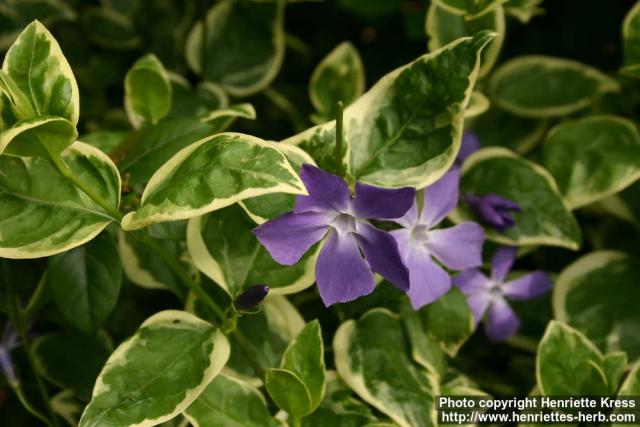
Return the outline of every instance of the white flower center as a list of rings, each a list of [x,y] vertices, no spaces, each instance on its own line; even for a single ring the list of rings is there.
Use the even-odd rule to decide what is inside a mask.
[[[334,228],[339,234],[345,234],[351,232],[355,232],[356,228],[356,220],[353,216],[344,213],[340,213],[330,222],[330,226]]]

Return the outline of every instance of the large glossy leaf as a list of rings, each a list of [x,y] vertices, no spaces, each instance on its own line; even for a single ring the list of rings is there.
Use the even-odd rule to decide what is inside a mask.
[[[58,171],[49,159],[38,157],[24,158],[0,155],[0,256],[7,258],[34,258],[47,256],[66,251],[89,241],[101,232],[107,224],[117,220],[93,201]],[[97,149],[83,143],[77,142],[63,152],[62,158],[76,177],[89,185],[93,190],[110,203],[114,211],[118,210],[120,195],[120,177],[115,166],[107,156]]]
[[[193,218],[230,205],[240,200],[265,194],[280,193],[305,194],[304,186],[284,155],[279,152],[273,145],[257,138],[237,133],[222,133],[201,140],[185,148],[176,154],[153,175],[143,193],[140,209],[124,216],[122,224],[124,229],[137,229],[155,223]]]
[[[578,62],[566,59],[537,55],[517,57],[504,63],[493,74],[490,84],[490,92],[492,103],[516,115],[536,118],[566,115],[580,110],[590,105],[605,93],[619,90],[618,83],[596,69]]]
[[[286,294],[298,292],[312,285],[315,280],[314,271],[316,255],[314,250],[310,251],[295,265],[285,266],[277,263],[260,243],[252,232],[256,225],[239,206],[234,205],[209,214],[191,219],[188,226],[187,241],[190,256],[197,268],[217,283],[232,297],[236,297],[249,287],[256,284],[268,285],[272,294]]]
[[[429,38],[428,46],[430,51],[437,50],[461,37],[472,36],[483,30],[488,30],[498,33],[493,42],[482,51],[481,62],[479,73],[479,77],[486,75],[496,62],[504,40],[506,28],[504,10],[499,3],[489,11],[471,20],[468,16],[458,14],[442,6],[437,2],[432,2],[429,7],[426,19],[426,33]]]
[[[203,22],[199,21],[190,32],[186,47],[186,56],[188,64],[206,80],[219,84],[229,93],[235,96],[247,96],[260,91],[274,79],[280,68],[284,54],[284,0],[278,0],[270,2],[254,2],[242,0],[223,0],[211,8],[206,15],[206,40],[203,48]]]
[[[79,117],[79,90],[73,73],[57,42],[45,27],[39,21],[35,21],[26,27],[8,51],[3,62],[2,71],[12,78],[18,87],[31,103],[35,117],[46,116],[59,116],[67,119],[76,125]],[[20,119],[29,119],[33,117],[21,117]]]
[[[194,427],[211,427],[215,426],[234,427],[278,427],[283,426],[273,418],[267,408],[265,398],[257,388],[222,374],[217,376],[185,411],[185,415]]]
[[[602,369],[603,356],[595,346],[582,334],[570,327],[557,321],[551,321],[539,345],[536,360],[536,373],[538,385],[543,395],[552,396],[571,396],[608,395],[608,384],[607,379]]]
[[[228,359],[230,347],[225,336],[214,326],[185,312],[168,310],[158,313],[146,320],[134,336],[120,345],[110,357],[97,380],[91,401],[85,409],[80,422],[80,427],[93,427],[104,426],[117,427],[155,425],[171,419],[184,410],[193,402],[220,371]]]
[[[640,262],[634,258],[621,252],[609,251],[597,251],[580,258],[564,270],[558,278],[553,297],[554,314],[556,318],[580,330],[605,352],[620,350],[627,352],[632,361],[640,357],[640,338],[636,333],[640,320],[640,314],[629,301],[635,300],[640,294],[637,278],[640,273]]]
[[[622,190],[640,177],[640,164],[637,160],[640,156],[640,136],[635,126],[631,121],[615,116],[592,116],[586,118],[562,123],[549,132],[544,149],[544,163],[555,179],[561,192],[570,208],[577,208],[594,202]]]
[[[461,174],[461,193],[477,195],[496,194],[517,203],[522,210],[514,215],[516,225],[501,233],[491,229],[486,230],[488,239],[507,245],[545,245],[565,247],[571,249],[577,249],[581,242],[581,232],[576,220],[565,204],[551,175],[541,167],[502,148],[486,148],[475,153],[464,163]],[[466,207],[461,207],[452,216],[456,222],[474,218]]]
[[[335,121],[314,127],[283,142],[298,145],[312,155],[322,169],[336,171],[345,167],[352,177],[371,184],[395,187],[406,186],[423,187],[435,181],[448,170],[454,160],[460,145],[465,110],[479,69],[480,53],[484,47],[493,37],[491,33],[483,32],[471,38],[460,39],[435,52],[423,56],[411,63],[393,71],[382,78],[371,89],[345,110],[344,117],[346,152],[342,159],[343,166],[337,164],[335,152]]]
[[[46,117],[26,120],[15,123],[12,127],[2,131],[0,134],[0,154],[4,153],[19,156],[27,156],[56,157],[76,140],[77,136],[77,132],[74,125],[66,119],[59,117]]]
[[[127,73],[125,79],[125,97],[124,101],[125,109],[130,122],[135,129],[147,124],[155,124],[170,112],[172,100],[172,86],[167,73],[159,59],[154,54],[148,54],[139,59]]]
[[[637,2],[625,17],[622,29],[624,56],[623,66],[620,71],[622,73],[634,77],[640,77],[640,2]]]
[[[435,396],[439,394],[437,381],[429,374],[411,360],[409,345],[400,320],[391,313],[383,309],[375,309],[368,312],[357,321],[350,320],[342,324],[337,331],[334,340],[335,364],[340,377],[365,401],[389,417],[401,427],[427,427],[436,425]]]
[[[317,66],[312,74],[309,89],[310,99],[318,114],[314,118],[317,123],[335,119],[338,113],[337,106],[338,101],[342,101],[346,106],[352,103],[365,92],[365,82],[364,67],[358,51],[350,42],[343,42],[326,55]]]
[[[116,305],[122,280],[122,268],[117,247],[108,233],[102,233],[101,235],[84,245],[50,258],[46,277],[47,285],[52,292],[55,301],[64,318],[80,330],[88,334],[94,333],[100,328]]]
[[[500,6],[503,1],[501,0],[434,0],[433,4],[436,4],[440,7],[447,10],[452,13],[460,15],[465,15],[465,18],[472,19],[479,17]]]

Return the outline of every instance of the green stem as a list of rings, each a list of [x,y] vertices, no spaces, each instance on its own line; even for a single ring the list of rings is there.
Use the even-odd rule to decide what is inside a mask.
[[[4,270],[8,301],[9,315],[10,320],[17,330],[29,364],[37,383],[37,387],[49,416],[49,420],[44,417],[47,424],[54,427],[59,427],[58,420],[51,407],[49,394],[43,381],[36,369],[36,361],[34,353],[27,336],[27,329],[23,311],[21,309],[18,297],[14,294],[12,282],[8,275],[6,266],[8,262],[4,261]],[[18,394],[18,396],[23,403],[28,403],[24,407],[40,419],[44,416],[37,411],[27,402],[26,396]]]
[[[195,293],[197,297],[211,309],[220,325],[223,325],[226,318],[224,311],[206,292],[197,281],[194,280],[191,276],[180,264],[173,255],[168,253],[153,239],[144,232],[130,233],[134,238],[147,246],[163,260],[167,265],[180,279],[185,285]],[[245,336],[238,329],[234,329],[229,333],[245,356],[252,368],[259,377],[264,380],[265,372],[258,362],[255,354]]]
[[[506,344],[512,347],[525,352],[531,353],[535,355],[537,353],[538,343],[537,341],[531,338],[525,337],[520,335],[516,335],[506,340]]]
[[[336,144],[335,153],[336,159],[336,163],[339,169],[339,175],[342,175],[344,171],[342,169],[344,154],[344,140],[343,125],[344,105],[342,101],[338,101],[337,105],[336,128],[335,132]]]
[[[300,418],[298,418],[291,416],[290,419],[290,423],[291,427],[299,427],[301,426],[301,422]]]

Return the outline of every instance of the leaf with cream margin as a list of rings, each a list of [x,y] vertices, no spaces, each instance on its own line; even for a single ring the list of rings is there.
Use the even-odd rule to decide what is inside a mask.
[[[640,77],[640,1],[636,3],[627,14],[624,20],[622,29],[623,47],[623,67],[619,70],[622,74],[637,78]]]
[[[152,54],[147,54],[134,63],[133,67],[127,72],[124,83],[125,93],[124,104],[127,117],[134,128],[139,128],[147,124],[155,124],[170,112],[172,101],[172,86],[165,68],[157,57]]]
[[[51,160],[41,157],[0,156],[0,258],[35,258],[53,255],[79,246],[95,237],[110,223],[118,220],[96,203],[57,170]],[[62,159],[77,179],[82,181],[109,203],[113,211],[117,211],[120,199],[120,176],[113,162],[102,151],[77,141],[62,153]]]
[[[515,115],[534,118],[554,117],[573,113],[591,105],[604,94],[620,90],[619,84],[613,79],[594,68],[573,60],[539,55],[528,55],[514,58],[502,64],[492,75],[489,87],[489,94],[492,102],[497,106]]]
[[[481,51],[495,35],[488,32],[482,32],[471,38],[461,38],[437,51],[424,55],[413,62],[386,75],[367,92],[344,111],[345,154],[342,158],[342,165],[337,164],[335,152],[335,121],[313,127],[282,142],[297,145],[309,153],[316,161],[320,168],[333,172],[345,169],[352,178],[370,184],[391,187],[413,186],[420,189],[439,179],[453,164],[461,143],[464,116],[479,69]]]
[[[77,139],[77,132],[75,127],[72,123],[65,119],[60,117],[42,117],[18,122],[11,127],[0,132],[0,154],[5,154],[29,157],[33,156],[48,157],[50,158],[57,157]]]
[[[621,386],[617,396],[619,398],[624,398],[628,396],[632,396],[636,398],[637,402],[637,396],[640,395],[640,362],[634,365],[624,381]],[[630,424],[624,424],[612,423],[611,426],[614,427],[620,427],[627,426]],[[616,412],[614,409],[614,413]]]
[[[490,106],[490,101],[482,92],[478,91],[473,91],[469,100],[467,108],[464,115],[465,119],[469,119],[483,114],[489,110]]]
[[[304,186],[284,155],[277,150],[273,145],[252,136],[235,133],[221,133],[201,140],[185,148],[176,154],[155,173],[145,188],[139,209],[126,215],[121,223],[125,230],[137,229],[156,223],[193,218],[223,208],[243,199],[266,194],[277,193],[306,194]]]
[[[36,20],[27,26],[9,49],[3,62],[2,71],[8,75],[30,102],[35,116],[31,117],[19,117],[23,120],[44,116],[58,116],[69,120],[74,126],[78,124],[79,114],[79,90],[72,71],[57,42],[50,33],[40,22]]]
[[[581,231],[575,218],[563,201],[553,177],[542,167],[504,148],[490,147],[478,151],[465,160],[461,170],[460,193],[480,196],[490,194],[495,194],[519,204],[520,211],[514,214],[515,225],[502,232],[489,228],[485,230],[488,239],[506,245],[519,246],[542,245],[563,247],[574,250],[578,249],[581,243]],[[467,206],[461,204],[450,217],[457,223],[476,219]]]
[[[111,427],[152,426],[170,420],[183,411],[200,395],[221,370],[229,357],[229,343],[221,331],[212,325],[186,312],[169,310],[155,314],[145,321],[134,335],[119,346],[110,357],[99,376],[93,391],[92,400],[84,410],[79,427],[97,427],[107,425]]]
[[[544,0],[509,0],[504,3],[505,12],[509,15],[514,17],[524,24],[527,24],[533,17],[544,14],[545,10],[540,6]]]
[[[206,14],[207,30],[203,48],[203,21],[197,21],[188,36],[185,50],[187,62],[192,69],[206,80],[221,85],[228,94],[238,97],[248,96],[258,92],[271,83],[280,69],[283,60],[285,48],[284,33],[284,0],[276,0],[269,2],[251,2],[231,0],[224,0],[215,4]]]
[[[239,206],[233,205],[190,220],[188,225],[187,242],[190,256],[197,268],[223,288],[233,299],[251,286],[258,283],[268,285],[271,294],[286,294],[299,292],[311,286],[315,281],[314,273],[316,256],[316,250],[311,250],[296,264],[288,266],[277,263],[252,232],[256,225]]]
[[[348,320],[339,327],[335,335],[333,343],[336,367],[339,375],[359,397],[389,417],[401,427],[427,427],[437,425],[435,400],[439,392],[439,386],[435,377],[415,364],[411,358],[409,342],[400,319],[386,309],[373,309],[364,314],[359,320]]]
[[[543,148],[544,164],[554,177],[562,194],[570,208],[575,209],[595,202],[622,190],[640,178],[640,165],[637,160],[640,156],[640,136],[633,122],[621,117],[613,116],[591,116],[585,118],[564,122],[551,129],[547,136],[547,140]]]
[[[337,104],[340,100],[347,107],[364,93],[366,84],[363,64],[357,49],[349,42],[343,42],[326,55],[316,67],[313,72],[309,86],[309,95],[312,103],[317,112],[312,118],[315,122],[319,123],[333,119],[338,115]]]
[[[503,7],[499,4],[480,16],[472,19],[466,16],[454,13],[444,7],[440,6],[438,2],[432,2],[428,10],[425,23],[426,33],[429,39],[428,46],[430,51],[434,51],[462,37],[471,36],[483,30],[490,30],[497,34],[490,45],[482,51],[480,68],[478,77],[483,77],[491,70],[497,60],[504,41],[506,29],[505,16]]]
[[[499,7],[504,0],[434,0],[433,3],[453,14],[464,15],[465,18],[470,20],[475,19],[493,10],[497,7]]]

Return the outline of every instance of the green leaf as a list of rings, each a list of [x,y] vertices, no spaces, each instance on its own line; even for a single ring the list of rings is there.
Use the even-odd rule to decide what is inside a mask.
[[[640,395],[640,363],[637,363],[631,370],[627,376],[620,389],[618,393],[618,397],[632,396],[637,398],[638,395]],[[622,424],[612,423],[611,426],[614,427],[620,427],[627,426],[630,424]]]
[[[110,8],[91,7],[84,10],[82,16],[82,24],[89,39],[97,45],[108,49],[123,50],[129,50],[134,49],[139,46],[141,42],[140,38],[136,33],[132,22],[128,17]]]
[[[499,146],[508,148],[521,155],[525,155],[544,139],[547,128],[547,120],[532,119],[515,116],[493,106],[485,113],[473,120],[472,129],[478,136],[484,146]]]
[[[204,116],[201,120],[209,123],[219,131],[226,129],[236,118],[243,118],[252,120],[256,119],[256,112],[252,104],[246,103],[242,103],[219,109],[211,112]]]
[[[39,373],[52,383],[61,388],[70,390],[77,396],[86,400],[90,398],[93,385],[102,367],[108,358],[109,352],[98,339],[79,334],[64,333],[39,337],[33,342],[33,350],[36,360],[36,366]]]
[[[206,17],[206,40],[203,48],[203,21],[196,22],[188,37],[186,47],[186,58],[189,66],[206,80],[219,84],[231,95],[241,97],[255,94],[271,83],[279,71],[284,55],[284,0],[269,2],[253,2],[230,0],[224,0],[219,2],[208,11]]]
[[[86,143],[94,147],[99,149],[105,153],[109,154],[115,150],[125,139],[129,133],[128,131],[112,130],[97,130],[92,132],[82,135],[81,140]]]
[[[602,369],[603,356],[597,348],[581,333],[563,323],[551,320],[539,345],[536,360],[536,373],[538,385],[543,395],[550,396],[574,396],[607,395],[608,391],[607,379]]]
[[[184,414],[193,426],[256,427],[281,427],[280,423],[275,420],[268,411],[264,397],[258,389],[248,384],[221,374],[216,377],[187,409]]]
[[[48,158],[56,157],[74,142],[77,137],[77,132],[74,125],[66,119],[59,117],[47,117],[27,120],[18,122],[8,129],[5,130],[0,133],[0,154],[4,153],[12,155],[29,157],[31,156],[50,157]]]
[[[390,312],[384,309],[375,309],[368,312],[357,321],[349,320],[340,326],[335,335],[333,344],[335,356],[335,364],[340,377],[365,401],[389,417],[401,427],[427,427],[436,425],[435,396],[439,394],[437,382],[433,376],[414,364],[410,356],[409,344],[400,320]]]
[[[621,73],[632,77],[640,77],[640,49],[639,45],[640,41],[640,2],[636,2],[624,19],[622,30],[623,46],[624,59],[623,60],[623,66],[620,70]]]
[[[292,372],[285,369],[271,368],[266,373],[266,387],[269,394],[278,407],[285,411],[292,417],[299,418],[312,412],[312,405],[309,390],[298,376]]]
[[[2,70],[13,79],[17,86],[30,101],[36,117],[47,116],[60,116],[77,125],[79,116],[79,90],[73,73],[57,42],[49,32],[40,22],[36,20],[26,27],[8,51],[3,62]],[[20,119],[29,119],[25,117]]]
[[[519,116],[537,118],[567,115],[580,110],[592,104],[603,94],[620,90],[618,83],[594,68],[572,60],[538,55],[516,57],[504,63],[493,73],[490,85],[490,96],[493,103],[504,110]]]
[[[626,353],[622,352],[614,352],[606,355],[603,360],[602,369],[606,376],[609,387],[609,394],[613,395],[617,392],[618,388],[627,368],[628,358]]]
[[[35,258],[53,255],[79,246],[95,237],[111,222],[117,220],[94,202],[58,171],[50,160],[40,157],[23,158],[3,155],[0,159],[0,257],[9,258]],[[76,142],[62,153],[62,158],[71,170],[75,177],[84,182],[95,192],[110,203],[114,211],[118,210],[120,195],[120,177],[114,164],[104,153],[86,144]]]
[[[96,332],[104,323],[117,302],[122,280],[122,268],[117,248],[108,232],[101,235],[84,245],[54,256],[49,259],[47,274],[47,286],[51,289],[56,303],[64,318],[80,330],[88,334]]]
[[[422,56],[413,62],[386,75],[352,105],[344,110],[346,152],[343,161],[349,175],[358,180],[369,184],[393,187],[410,186],[421,188],[435,181],[447,171],[454,161],[460,145],[465,110],[478,72],[480,51],[493,37],[491,33],[483,32],[471,38],[460,39],[435,52]],[[314,158],[322,169],[335,172],[344,167],[337,166],[335,159],[335,120],[286,139],[284,143],[300,146]]]
[[[319,122],[335,119],[338,113],[337,106],[338,101],[342,101],[346,106],[352,103],[365,92],[365,79],[364,68],[360,55],[354,46],[349,42],[343,42],[326,55],[316,67],[311,77],[309,88],[309,95],[312,103],[318,114]]]
[[[580,330],[600,348],[606,352],[621,350],[627,352],[631,361],[637,360],[640,355],[640,338],[635,332],[640,322],[640,312],[628,303],[640,294],[637,278],[640,273],[640,262],[634,258],[621,252],[611,251],[597,251],[582,257],[564,269],[557,280],[553,295],[553,309],[556,318]]]
[[[272,144],[251,136],[234,133],[222,133],[201,140],[185,148],[176,154],[153,175],[143,193],[140,208],[124,217],[122,225],[125,230],[137,229],[155,223],[193,218],[223,208],[243,199],[271,193],[284,193],[301,194],[305,193],[303,184],[284,156]]]
[[[168,310],[156,314],[145,321],[135,335],[120,345],[110,357],[97,380],[91,401],[84,411],[79,427],[96,427],[101,426],[122,427],[138,425],[155,425],[171,419],[183,411],[193,402],[220,371],[228,359],[230,347],[225,336],[214,326],[186,312]]]
[[[482,51],[480,66],[478,77],[484,77],[493,67],[501,50],[506,30],[504,10],[499,1],[489,10],[474,18],[470,18],[451,11],[451,9],[442,6],[443,0],[430,4],[426,18],[425,27],[429,40],[428,47],[430,51],[434,51],[462,37],[472,36],[483,30],[489,30],[498,34],[490,45]]]
[[[483,149],[475,153],[466,160],[462,167],[460,188],[461,194],[472,194],[477,195],[496,194],[517,203],[521,209],[514,217],[516,225],[501,233],[492,229],[485,230],[487,238],[498,243],[517,246],[536,245],[557,246],[577,250],[581,243],[581,231],[575,218],[565,205],[554,181],[550,174],[540,166],[516,155],[508,150],[496,147]],[[452,217],[457,223],[473,217],[466,207],[461,207],[455,211]]]
[[[446,10],[450,13],[461,15],[466,15],[465,18],[471,20],[479,17],[491,11],[500,6],[503,0],[434,0],[433,3]]]
[[[539,6],[543,3],[543,0],[509,0],[504,4],[505,11],[507,14],[514,17],[524,24],[527,24],[533,17],[544,14],[545,10]]]
[[[172,87],[167,72],[158,58],[152,54],[147,54],[134,63],[133,67],[128,71],[125,77],[125,97],[124,101],[125,109],[130,122],[135,129],[148,124],[156,124],[169,113],[172,101]]]
[[[190,256],[197,268],[223,288],[233,299],[249,287],[256,284],[267,284],[272,294],[286,294],[298,292],[311,286],[315,280],[314,270],[316,255],[316,250],[309,251],[296,265],[286,266],[276,263],[269,253],[260,243],[252,232],[256,224],[251,221],[239,206],[233,205],[215,212],[191,219],[188,224],[187,241]]]
[[[490,109],[490,102],[486,96],[482,93],[478,91],[473,91],[471,94],[467,108],[466,108],[464,117],[467,119],[475,117],[483,114]]]
[[[211,82],[202,82],[193,88],[190,82],[180,75],[170,72],[168,72],[172,87],[172,105],[168,117],[173,118],[202,118],[212,111],[227,107],[229,103],[228,96],[220,86]]]
[[[428,336],[422,320],[422,316],[413,310],[407,302],[402,307],[402,318],[410,344],[412,359],[417,363],[426,369],[429,373],[439,377],[444,375],[447,367],[446,355],[441,345],[440,345]]]
[[[293,210],[296,196],[290,194],[276,193],[242,200],[237,203],[242,207],[252,220],[259,224],[261,224],[285,213]],[[303,150],[293,145],[277,144],[277,148],[283,153],[296,172],[299,173],[303,164],[316,165],[314,160]]]
[[[70,427],[75,427],[78,425],[83,409],[83,405],[74,396],[73,391],[66,389],[68,390],[64,390],[51,397],[50,403],[52,410],[69,424]]]
[[[640,156],[640,136],[632,121],[614,116],[592,116],[585,118],[561,123],[549,132],[544,149],[544,163],[555,179],[569,207],[574,209],[590,204],[624,189],[640,177],[640,164],[636,161]]]

